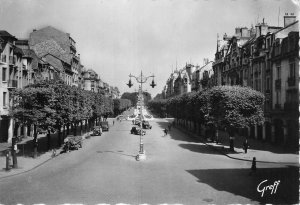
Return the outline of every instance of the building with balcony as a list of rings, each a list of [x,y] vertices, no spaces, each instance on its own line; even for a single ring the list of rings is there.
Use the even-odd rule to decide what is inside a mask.
[[[284,18],[284,27],[269,26],[264,21],[256,25],[255,29],[237,28],[234,36],[229,37],[225,34],[220,49],[217,40],[217,51],[215,55],[215,62],[213,63],[214,75],[214,82],[218,85],[233,85],[248,86],[263,93],[265,97],[264,113],[266,119],[264,124],[251,127],[247,129],[246,135],[262,140],[280,144],[289,144],[294,143],[296,138],[293,133],[297,133],[298,126],[296,122],[298,119],[298,103],[299,61],[299,49],[298,42],[299,38],[298,27],[298,22],[293,15],[287,17],[287,14]],[[287,133],[289,129],[291,133]],[[292,110],[294,114],[291,114]]]
[[[87,70],[83,72],[83,89],[86,90],[94,92],[99,92],[99,83],[100,79],[97,73],[92,69],[87,69]]]
[[[214,80],[216,79],[212,76],[214,75],[213,66],[213,61],[207,61],[209,60],[205,61],[203,66],[202,67],[198,66],[196,66],[196,70],[192,73],[192,91],[200,91],[211,87],[215,84]]]
[[[8,33],[7,31],[1,30],[0,33],[0,71],[1,69],[0,76],[0,110],[0,142],[10,142],[12,138],[14,125],[15,123],[12,118],[9,117],[9,108],[11,104],[11,92],[15,89],[21,87],[22,74],[21,73],[22,63],[21,59],[23,54],[21,49],[17,48],[15,45],[17,38]]]
[[[299,139],[298,132],[299,102],[299,33],[298,29],[299,29],[298,21],[293,21],[281,30],[274,33],[274,43],[271,60],[272,64],[271,71],[273,80],[272,87],[273,92],[272,99],[272,119],[275,125],[273,132],[273,141],[279,144],[286,144],[293,145]]]

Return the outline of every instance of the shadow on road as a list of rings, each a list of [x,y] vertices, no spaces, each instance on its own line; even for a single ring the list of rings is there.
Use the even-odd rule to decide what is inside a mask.
[[[228,149],[224,148],[225,149],[220,148],[212,149],[207,146],[207,145],[200,143],[198,144],[179,144],[179,146],[185,149],[187,149],[191,151],[206,154],[217,154],[221,155],[226,154],[238,154],[243,152],[233,152]],[[218,149],[220,150],[217,150]]]
[[[278,204],[297,204],[299,199],[299,169],[295,167],[290,167],[286,168],[266,168],[258,169],[256,173],[250,176],[249,177],[250,169],[219,169],[197,170],[187,170],[187,172],[191,174],[197,178],[199,183],[204,183],[210,186],[219,191],[224,191],[250,199],[254,201],[258,201],[263,204],[267,203]],[[271,195],[271,189],[265,190],[262,198],[261,194],[257,190],[258,185],[264,180],[268,180],[258,187],[261,189],[268,185],[274,185],[274,182],[280,180],[276,193],[274,189]],[[238,203],[238,201],[232,201],[232,203]]]
[[[257,150],[268,151],[273,153],[282,154],[298,154],[299,150],[300,149],[296,146],[297,144],[298,146],[298,140],[293,143],[290,144],[295,144],[295,147],[283,146],[281,145],[283,144],[276,144],[269,142],[252,138],[248,138],[248,142],[251,150]],[[176,127],[172,127],[171,132],[169,132],[172,139],[185,141],[192,142],[199,142],[200,140],[200,135],[198,140],[195,136],[197,135],[193,133],[192,133],[183,127],[184,126],[177,125]],[[223,145],[224,146],[229,146],[230,141],[228,133],[220,130],[219,133],[219,143]],[[242,136],[236,136],[234,142],[234,147],[236,148],[243,149],[243,144],[246,138]],[[172,133],[172,129],[176,129],[185,134],[190,137],[188,138],[184,138]],[[168,124],[173,120],[169,120],[169,122],[163,122],[157,122],[159,126],[160,126],[162,130],[168,127]]]
[[[48,139],[46,134],[40,135],[38,137],[38,156],[42,155],[49,151],[49,150],[56,149],[56,150],[60,148],[63,144],[63,136],[61,136],[61,140],[59,145],[58,138],[58,134],[56,133],[54,133],[50,135],[51,137],[50,143],[50,147],[48,150]],[[31,137],[27,137],[27,138],[25,141],[18,143],[18,146],[19,152],[17,156],[29,157],[33,157],[33,138]],[[80,135],[80,128],[78,128],[77,131],[77,135]],[[88,130],[82,130],[82,134],[81,132],[82,136]],[[70,132],[70,134],[73,134],[73,132]]]
[[[172,126],[171,129],[172,130],[168,132],[168,134],[171,138],[172,139],[181,141],[192,142],[196,142],[194,143],[200,142],[200,139],[197,139],[185,134],[183,135],[181,131],[177,132],[179,131],[175,132],[176,128]],[[167,129],[169,124],[168,122],[161,122],[157,121],[156,123],[158,124],[161,129],[162,135],[162,137],[165,137],[163,131],[166,127]]]
[[[113,153],[114,154],[126,156],[136,158],[136,155],[132,155],[121,153],[124,151],[119,151],[121,150],[117,151],[98,151],[96,152],[101,154],[102,153]]]

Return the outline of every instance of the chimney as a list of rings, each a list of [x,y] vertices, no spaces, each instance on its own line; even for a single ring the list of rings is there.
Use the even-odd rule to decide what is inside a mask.
[[[290,15],[287,13],[285,13],[284,20],[284,27],[285,27],[295,22],[296,20],[296,15],[295,17],[294,13],[290,13]]]
[[[250,37],[250,31],[247,27],[243,27],[242,29],[241,27],[241,36],[244,37]]]
[[[236,29],[235,27],[235,34],[237,37],[241,37],[241,28],[237,27]]]

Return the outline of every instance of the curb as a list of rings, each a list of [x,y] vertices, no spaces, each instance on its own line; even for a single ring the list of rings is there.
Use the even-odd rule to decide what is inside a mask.
[[[51,160],[59,156],[60,155],[62,154],[59,151],[58,154],[57,154],[53,157],[51,157],[48,159],[40,163],[33,167],[18,173],[13,174],[1,177],[0,176],[0,180],[11,177],[19,175],[24,174],[33,170],[43,165],[44,164],[45,164]],[[87,132],[89,133],[85,133],[82,137],[84,141],[85,140],[88,139],[85,137],[90,136],[90,132]],[[58,150],[60,150],[59,148]]]
[[[180,131],[185,133],[191,137],[195,139],[197,139],[202,143],[218,152],[227,157],[231,159],[243,161],[253,162],[252,161],[251,159],[244,159],[230,156],[227,154],[216,148],[212,145],[208,144],[204,141],[202,137],[196,135],[186,130],[184,130],[177,126],[175,126],[173,127]],[[264,163],[271,163],[276,164],[291,165],[291,164],[299,166],[299,163],[285,162],[280,162],[264,161],[258,160],[255,162]]]

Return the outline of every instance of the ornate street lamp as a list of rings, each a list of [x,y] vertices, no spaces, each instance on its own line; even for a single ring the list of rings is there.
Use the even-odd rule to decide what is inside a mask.
[[[142,87],[143,83],[146,83],[148,79],[152,77],[152,82],[150,85],[153,89],[156,85],[154,81],[154,75],[148,76],[143,76],[142,71],[141,72],[140,76],[136,77],[136,76],[130,74],[129,76],[130,78],[128,84],[129,88],[133,85],[131,81],[132,76],[134,78],[135,78],[138,83],[140,83],[139,96],[140,99],[143,99],[143,92]],[[142,126],[143,117],[142,108],[142,103],[139,108],[140,112],[140,117],[139,115],[140,121],[140,145],[139,147],[140,149],[136,159],[139,161],[140,160],[145,160],[146,158],[146,156],[143,144],[143,139],[142,135],[143,131]]]

